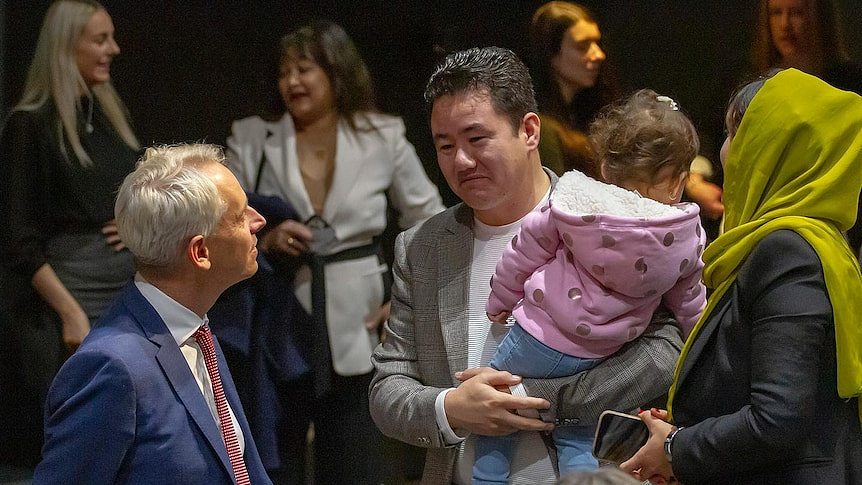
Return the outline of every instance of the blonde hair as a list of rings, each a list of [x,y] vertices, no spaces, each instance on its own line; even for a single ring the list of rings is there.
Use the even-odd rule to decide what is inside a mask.
[[[190,238],[196,235],[208,236],[214,233],[227,207],[215,183],[201,168],[212,163],[224,164],[224,152],[219,146],[205,144],[185,144],[148,148],[133,172],[126,177],[119,190],[115,206],[115,215],[118,232],[122,240],[135,257],[139,265],[157,268],[170,267],[182,257],[182,248]]]
[[[673,167],[675,176],[688,171],[699,149],[699,139],[693,124],[674,101],[646,88],[635,93],[629,98],[604,109],[590,127],[590,138],[608,183],[618,184],[631,180],[654,183],[660,171],[666,167]]]
[[[51,5],[42,24],[33,59],[28,72],[22,97],[13,110],[34,111],[40,109],[48,102],[53,102],[57,110],[58,117],[55,129],[61,151],[68,161],[65,140],[71,146],[80,164],[84,166],[92,165],[92,161],[82,146],[78,131],[77,109],[81,109],[80,96],[82,92],[97,99],[106,116],[125,143],[135,150],[140,149],[140,144],[132,131],[127,118],[126,109],[110,81],[88,88],[78,69],[75,52],[83,29],[96,12],[104,9],[99,3],[92,0],[59,0]]]

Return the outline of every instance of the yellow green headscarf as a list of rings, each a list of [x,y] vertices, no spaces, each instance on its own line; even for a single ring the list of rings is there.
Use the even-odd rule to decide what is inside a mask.
[[[735,280],[737,272],[757,243],[773,231],[787,229],[795,231],[813,247],[820,258],[833,311],[837,357],[837,389],[840,396],[847,398],[862,395],[862,277],[859,265],[842,235],[855,221],[862,179],[862,97],[832,87],[815,77],[790,68],[767,80],[751,102],[732,141],[725,165],[725,232],[704,251],[704,283],[714,290],[704,312],[686,343],[678,360],[669,397],[669,411],[676,392],[681,367],[694,340],[718,302]],[[862,420],[862,399],[860,399],[860,420]]]

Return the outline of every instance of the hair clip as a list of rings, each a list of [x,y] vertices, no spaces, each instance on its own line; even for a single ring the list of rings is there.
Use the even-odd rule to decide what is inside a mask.
[[[660,102],[667,103],[671,109],[671,110],[675,111],[679,111],[679,106],[676,101],[675,101],[671,98],[667,96],[661,95],[656,96],[656,101]]]

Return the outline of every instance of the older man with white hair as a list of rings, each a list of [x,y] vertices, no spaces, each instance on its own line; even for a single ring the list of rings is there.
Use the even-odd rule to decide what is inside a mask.
[[[63,365],[50,390],[46,404],[45,444],[42,461],[36,469],[34,483],[144,483],[224,484],[270,483],[257,452],[222,351],[209,330],[206,313],[226,288],[256,273],[256,234],[265,224],[264,218],[248,205],[244,191],[225,165],[222,150],[212,145],[183,145],[148,149],[136,168],[121,185],[115,208],[119,234],[135,258],[138,273],[70,359]]]

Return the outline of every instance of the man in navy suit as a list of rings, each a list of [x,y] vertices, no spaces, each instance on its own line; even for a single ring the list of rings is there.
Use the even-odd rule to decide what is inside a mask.
[[[34,483],[173,483],[194,484],[269,483],[253,440],[234,385],[218,343],[209,339],[206,313],[226,288],[256,273],[256,234],[265,224],[264,218],[248,205],[245,194],[234,176],[223,164],[223,152],[210,144],[149,148],[137,168],[120,187],[115,212],[120,237],[135,257],[138,273],[105,316],[95,326],[76,353],[65,363],[54,381],[47,398],[43,460],[36,469]]]

